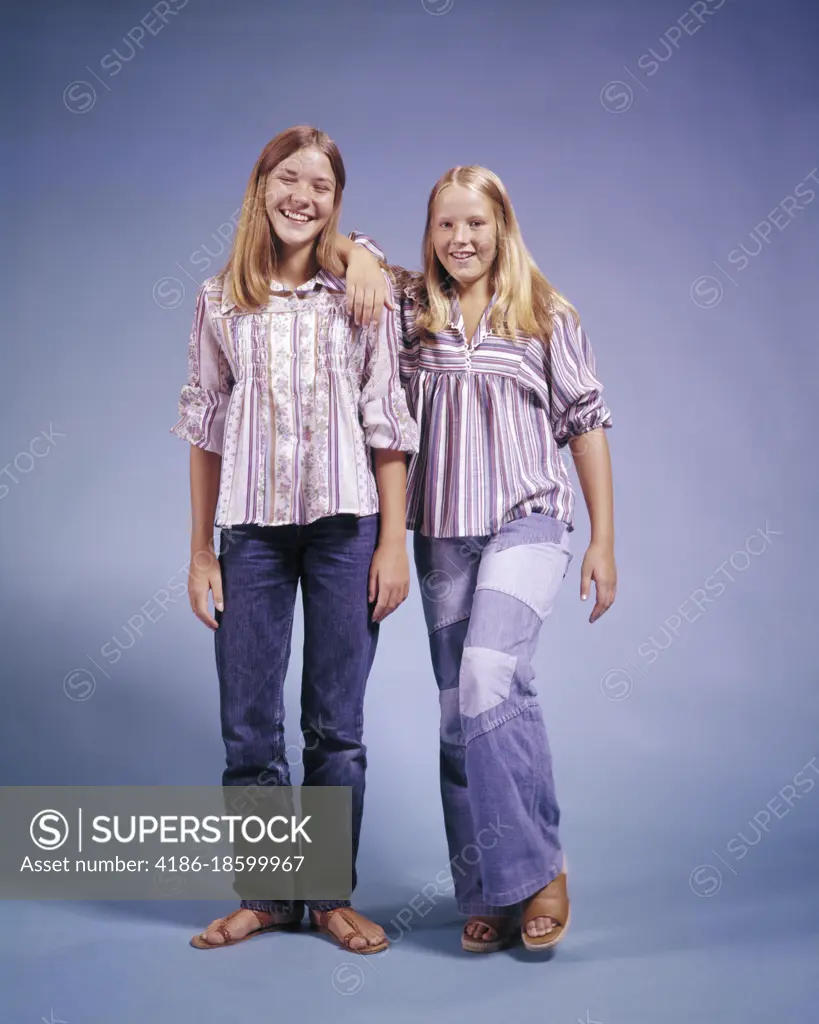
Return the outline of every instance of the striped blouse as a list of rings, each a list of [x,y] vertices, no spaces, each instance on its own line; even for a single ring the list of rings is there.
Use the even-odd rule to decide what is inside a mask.
[[[368,448],[384,448],[413,452],[418,449],[418,429],[409,414],[399,375],[399,336],[397,314],[384,310],[379,323],[357,328],[346,313],[345,282],[324,270],[293,292],[275,281],[267,304],[253,313],[238,309],[230,299],[229,283],[223,273],[205,281],[199,290],[188,348],[188,378],[179,396],[179,419],[170,431],[193,445],[223,455],[215,523],[219,527],[250,523],[265,525],[307,524],[321,517],[343,513],[365,516],[378,512],[378,495]]]
[[[536,511],[561,519],[572,532],[575,497],[560,450],[571,438],[599,427],[611,428],[611,415],[602,398],[602,385],[597,377],[594,355],[585,331],[568,313],[553,313],[554,328],[551,341],[552,407],[550,403],[544,346],[539,339],[519,334],[513,342],[490,332],[489,316],[495,297],[483,316],[471,345],[468,341],[457,297],[451,299],[451,319],[447,328],[433,338],[420,339],[415,324],[419,276],[394,268],[404,284],[399,293],[403,339],[399,372],[407,393],[409,409],[420,429],[420,449],[411,462],[408,478],[408,527],[437,538],[495,534],[503,524]]]

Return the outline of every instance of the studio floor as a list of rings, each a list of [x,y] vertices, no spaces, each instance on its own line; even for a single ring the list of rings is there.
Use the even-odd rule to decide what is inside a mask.
[[[305,1019],[310,1022],[508,1022],[510,1018],[559,1024],[774,1024],[819,1020],[819,883],[808,886],[791,874],[754,872],[752,884],[726,884],[706,898],[671,878],[603,886],[598,879],[577,879],[572,886],[573,916],[565,940],[549,961],[526,953],[520,945],[493,955],[475,956],[459,950],[460,920],[449,898],[402,927],[396,916],[418,890],[362,888],[355,905],[383,923],[394,944],[385,953],[364,958],[352,955],[310,932],[267,934],[227,950],[200,952],[188,946],[188,937],[232,905],[200,902],[44,903],[8,902],[1,906],[3,1021],[12,1024],[156,1024]]]

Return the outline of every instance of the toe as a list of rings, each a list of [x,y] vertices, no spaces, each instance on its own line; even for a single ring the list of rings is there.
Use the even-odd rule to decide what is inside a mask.
[[[526,930],[528,935],[532,937],[541,937],[547,935],[555,929],[556,923],[551,917],[537,917],[528,923]]]
[[[361,930],[366,940],[366,944],[370,946],[374,946],[383,942],[386,936],[382,928],[374,924],[370,925],[362,925]]]

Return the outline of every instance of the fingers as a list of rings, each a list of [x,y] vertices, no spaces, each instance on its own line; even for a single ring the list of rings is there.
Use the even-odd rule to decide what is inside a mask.
[[[374,622],[380,622],[398,605],[392,604],[392,592],[394,588],[380,579],[377,582],[377,602],[373,611],[372,617]]]
[[[224,609],[224,602],[221,572],[218,566],[208,571],[206,575],[204,573],[191,578],[189,585],[189,596],[192,609],[197,618],[212,630],[217,630],[219,625],[215,618],[210,614],[208,595],[212,592],[215,609],[221,613]]]
[[[373,611],[373,621],[378,622],[382,621],[399,607],[409,594],[409,583],[386,585],[382,583],[378,589],[378,601]]]
[[[376,297],[376,293],[374,288],[361,286],[354,289],[353,308],[353,315],[355,324],[361,326],[366,326],[373,318],[373,314],[376,307],[375,301]]]
[[[368,603],[371,604],[375,601],[378,590],[378,574],[376,569],[371,568],[369,575],[368,588]]]
[[[189,590],[189,596],[192,609],[197,618],[212,630],[218,629],[218,623],[210,614],[208,603],[208,597],[209,589],[198,586]]]
[[[380,304],[377,300],[377,293],[375,289],[371,288],[367,288],[363,293],[361,304],[361,315],[358,322],[362,325],[366,326],[380,315],[380,308],[383,304],[383,300]]]
[[[220,572],[210,579],[210,584],[215,608],[221,611],[224,609],[224,603],[222,587],[221,573]]]
[[[347,311],[357,326],[360,322],[360,314],[363,302],[363,290],[361,286],[358,286],[348,279],[347,284]]]
[[[588,598],[591,588],[593,570],[590,568],[584,568],[581,575],[580,592],[581,600],[585,600]]]
[[[387,607],[388,590],[383,587],[379,589],[378,600],[373,611],[372,617],[373,621],[377,623],[382,621],[385,616],[385,610]]]
[[[593,623],[604,614],[613,603],[615,596],[615,585],[610,583],[598,583],[596,587],[596,602],[588,621]]]
[[[361,325],[364,305],[366,294],[366,289],[359,287],[355,289],[353,301],[353,317],[355,325]]]
[[[357,326],[365,326],[372,322],[380,319],[382,306],[392,311],[396,308],[391,294],[382,276],[380,282],[374,286],[356,285],[348,279],[347,284],[347,311]]]
[[[376,317],[376,293],[374,289],[367,289],[362,316],[362,324],[367,325]]]

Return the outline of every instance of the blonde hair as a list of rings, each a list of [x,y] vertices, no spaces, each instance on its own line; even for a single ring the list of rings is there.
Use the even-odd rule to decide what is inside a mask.
[[[333,212],[315,241],[317,261],[321,267],[337,275],[343,275],[344,269],[336,248],[335,239],[338,229],[342,194],[346,180],[346,173],[338,147],[326,133],[310,126],[299,125],[286,129],[266,144],[253,169],[247,187],[230,256],[222,272],[230,275],[231,300],[240,308],[251,309],[264,305],[269,299],[271,278],[275,278],[277,269],[276,238],[267,215],[265,197],[268,174],[280,163],[301,149],[315,147],[327,156],[336,179]]]
[[[514,339],[517,332],[541,339],[548,351],[552,330],[552,313],[562,311],[579,321],[577,311],[550,283],[540,271],[524,243],[509,196],[500,178],[489,169],[477,165],[450,168],[436,183],[430,194],[422,246],[423,262],[423,285],[420,291],[416,323],[421,332],[430,335],[442,330],[450,321],[449,275],[435,253],[432,238],[433,213],[436,201],[443,190],[453,184],[472,189],[487,198],[494,212],[497,236],[497,248],[490,274],[491,284],[498,297],[490,313],[490,329],[494,333]]]

